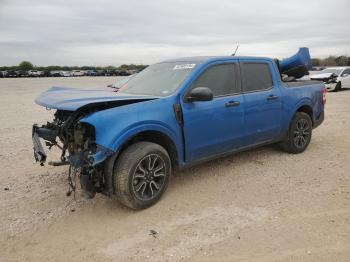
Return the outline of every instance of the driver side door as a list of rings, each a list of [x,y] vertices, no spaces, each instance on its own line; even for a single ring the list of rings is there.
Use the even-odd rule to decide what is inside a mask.
[[[186,161],[190,162],[211,157],[237,148],[244,144],[242,140],[244,136],[244,101],[241,92],[241,85],[239,79],[239,70],[238,63],[231,62],[211,65],[204,70],[192,84],[191,89],[197,87],[207,87],[213,92],[213,99],[210,101],[200,101],[188,102],[182,101],[182,106],[184,122],[184,133],[186,148]]]

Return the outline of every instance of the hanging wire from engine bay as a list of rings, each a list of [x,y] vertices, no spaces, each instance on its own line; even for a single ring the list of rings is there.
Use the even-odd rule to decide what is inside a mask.
[[[69,168],[68,177],[68,183],[69,187],[67,192],[66,195],[69,196],[73,193],[73,197],[75,201],[76,199],[76,180],[77,176],[79,173],[80,169],[78,168],[72,167],[70,164]]]

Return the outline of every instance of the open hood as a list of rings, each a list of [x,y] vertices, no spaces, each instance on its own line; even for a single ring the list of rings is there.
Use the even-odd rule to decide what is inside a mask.
[[[77,110],[79,108],[89,104],[101,103],[106,102],[121,101],[145,101],[155,99],[160,97],[149,96],[145,95],[129,95],[116,92],[115,93],[115,89],[103,89],[97,90],[72,88],[60,87],[53,87],[39,95],[35,100],[36,103],[40,105],[48,108],[64,110],[73,111]]]

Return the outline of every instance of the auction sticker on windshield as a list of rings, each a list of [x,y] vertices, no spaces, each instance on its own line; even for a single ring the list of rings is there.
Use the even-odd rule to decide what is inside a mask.
[[[195,64],[181,64],[179,65],[175,65],[173,69],[174,70],[188,69],[192,69],[193,68],[197,65]]]

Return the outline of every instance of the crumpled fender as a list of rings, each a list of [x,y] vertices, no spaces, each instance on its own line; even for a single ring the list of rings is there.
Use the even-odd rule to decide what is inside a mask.
[[[80,122],[88,123],[95,127],[96,143],[115,152],[130,138],[141,132],[148,131],[157,131],[169,137],[173,142],[177,149],[179,159],[183,159],[183,147],[181,137],[181,129],[176,121],[172,106],[172,102],[167,99],[160,99],[150,101],[122,106],[96,112],[89,115],[81,119]],[[164,103],[168,104],[170,105],[164,105]]]

